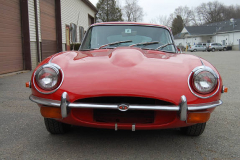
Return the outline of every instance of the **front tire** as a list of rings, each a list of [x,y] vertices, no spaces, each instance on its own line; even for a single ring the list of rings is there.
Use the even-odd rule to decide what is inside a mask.
[[[223,51],[226,51],[228,49],[224,48],[223,47]]]
[[[44,118],[45,125],[47,130],[52,134],[61,134],[65,133],[69,131],[71,127],[71,125],[60,122],[54,119],[46,118]]]
[[[191,126],[180,128],[181,132],[185,134],[185,135],[192,136],[199,136],[203,133],[205,129],[206,123],[199,123]]]

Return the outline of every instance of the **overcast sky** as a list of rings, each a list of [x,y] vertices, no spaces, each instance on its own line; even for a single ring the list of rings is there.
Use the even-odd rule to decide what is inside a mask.
[[[169,16],[170,14],[174,12],[174,10],[180,6],[187,6],[191,9],[196,7],[202,3],[206,3],[214,0],[172,0],[138,0],[138,4],[143,8],[144,14],[143,22],[149,23],[152,19],[155,19],[158,15],[165,16],[163,15]],[[240,5],[240,0],[218,0],[218,2],[222,3],[225,5],[236,5],[236,4]],[[125,0],[118,0],[121,6],[125,6],[124,5]],[[98,0],[89,0],[93,3],[96,7]]]

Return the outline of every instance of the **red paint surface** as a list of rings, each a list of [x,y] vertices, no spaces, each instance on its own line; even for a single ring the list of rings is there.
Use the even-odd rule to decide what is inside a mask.
[[[129,96],[153,98],[170,102],[176,105],[179,104],[181,95],[185,95],[189,104],[194,104],[205,103],[219,100],[221,95],[220,91],[213,97],[206,99],[202,99],[197,97],[190,92],[188,85],[188,76],[195,67],[202,65],[200,58],[192,55],[171,53],[165,53],[160,51],[144,50],[133,47],[119,47],[115,49],[103,49],[88,51],[72,51],[60,53],[53,58],[52,63],[58,64],[62,69],[64,73],[64,81],[60,88],[54,93],[46,95],[40,93],[32,86],[32,94],[38,97],[46,98],[60,101],[62,93],[66,91],[68,93],[71,103],[79,99],[90,97],[109,96]],[[68,117],[61,120],[63,122],[75,125],[100,128],[109,128],[114,129],[115,125],[114,123],[104,123],[94,122],[92,116],[93,114],[91,109],[72,109]],[[191,125],[184,122],[180,121],[176,112],[163,112],[157,111],[156,113],[155,122],[151,124],[136,124],[136,129],[149,129],[170,128],[181,127]],[[118,124],[118,129],[131,129],[131,124]],[[203,59],[204,64],[210,67],[219,74],[214,67],[209,63]],[[39,64],[42,65],[48,62],[49,58]],[[162,114],[168,114],[169,116],[163,116]],[[213,111],[213,108],[208,111]]]

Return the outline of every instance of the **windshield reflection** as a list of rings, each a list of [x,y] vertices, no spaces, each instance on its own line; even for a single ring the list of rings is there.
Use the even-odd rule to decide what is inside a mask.
[[[99,49],[110,48],[108,47],[114,48],[118,47],[127,46],[142,48],[144,49],[145,48],[154,50],[160,46],[167,44],[173,44],[173,42],[170,34],[168,30],[164,28],[151,26],[131,25],[98,25],[100,26],[95,26],[90,28],[84,40],[80,49],[81,50],[86,50]],[[176,52],[175,49],[174,45],[166,45],[163,50],[167,52]]]

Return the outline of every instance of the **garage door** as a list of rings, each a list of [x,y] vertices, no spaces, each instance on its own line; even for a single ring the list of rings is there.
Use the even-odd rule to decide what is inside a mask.
[[[0,16],[1,14],[0,23],[0,74],[17,71],[22,70],[23,70],[23,61],[22,50],[21,29],[21,23],[20,4],[19,0],[0,0]]]
[[[55,6],[55,0],[41,0],[40,3],[40,12],[41,28],[42,46],[42,59],[44,59],[49,56],[54,54],[57,53],[57,49],[56,32],[56,25]]]

